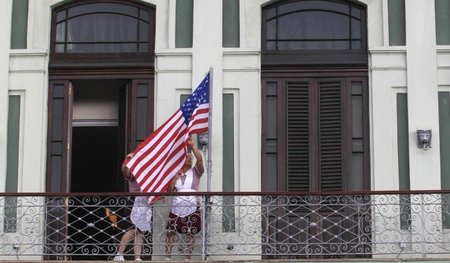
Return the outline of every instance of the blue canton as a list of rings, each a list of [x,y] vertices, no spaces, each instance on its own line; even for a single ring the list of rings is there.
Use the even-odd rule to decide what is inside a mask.
[[[186,101],[181,107],[181,109],[183,116],[184,116],[186,125],[188,125],[191,119],[193,111],[200,105],[202,104],[209,103],[209,72],[200,84],[193,93]]]

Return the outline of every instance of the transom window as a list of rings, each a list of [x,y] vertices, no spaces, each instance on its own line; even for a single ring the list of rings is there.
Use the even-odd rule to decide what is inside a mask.
[[[54,10],[53,18],[54,24],[54,42],[52,46],[54,53],[58,54],[89,53],[145,53],[152,52],[153,30],[154,13],[152,9],[137,5],[132,2],[102,1],[97,2],[89,1],[78,1],[73,4],[62,8]]]
[[[364,48],[363,26],[362,22],[364,13],[361,7],[347,2],[328,1],[316,0],[304,0],[306,1],[288,2],[283,2],[264,8],[263,15],[263,38],[265,38],[263,49],[268,51],[285,50],[360,50]]]

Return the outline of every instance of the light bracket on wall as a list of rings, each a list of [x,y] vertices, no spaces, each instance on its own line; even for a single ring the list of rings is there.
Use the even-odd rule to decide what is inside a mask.
[[[426,150],[430,149],[431,147],[432,131],[430,130],[417,130],[417,139],[418,147],[423,149]]]
[[[197,134],[197,140],[198,144],[202,150],[205,150],[208,145],[209,139],[208,133],[207,132],[205,133]]]

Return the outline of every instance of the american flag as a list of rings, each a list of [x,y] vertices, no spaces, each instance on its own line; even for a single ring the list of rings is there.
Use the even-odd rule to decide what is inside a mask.
[[[209,99],[209,79],[210,75],[209,72],[193,93],[180,108],[161,126],[136,148],[133,158],[129,159],[126,165],[135,178],[143,193],[155,193],[165,191],[174,175],[183,167],[186,159],[186,150],[187,140],[190,135],[208,131]],[[149,196],[149,204],[153,203],[159,198],[156,196]]]

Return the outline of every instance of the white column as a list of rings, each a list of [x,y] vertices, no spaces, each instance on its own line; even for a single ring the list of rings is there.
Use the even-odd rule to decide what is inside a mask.
[[[0,126],[0,178],[4,178],[0,182],[0,191],[4,192],[5,188],[6,167],[7,151],[7,132],[8,110],[8,100],[9,78],[9,55],[10,51],[11,29],[12,5],[12,0],[2,0],[0,3],[0,31],[3,37],[0,38],[0,123],[3,123]]]
[[[410,175],[411,189],[440,189],[440,159],[439,136],[438,109],[437,86],[436,38],[435,33],[435,9],[434,0],[405,0],[406,18],[407,72],[408,112],[410,140]],[[416,129],[432,129],[432,148],[427,150],[417,148]]]
[[[210,68],[213,67],[214,73],[212,85],[213,99],[212,105],[213,109],[212,116],[213,121],[212,131],[213,135],[211,139],[213,147],[212,154],[212,191],[221,191],[221,181],[219,176],[222,172],[221,162],[222,158],[222,78],[222,0],[194,0],[193,36],[192,85],[194,90]],[[200,190],[206,190],[206,176],[204,176],[201,183]]]

